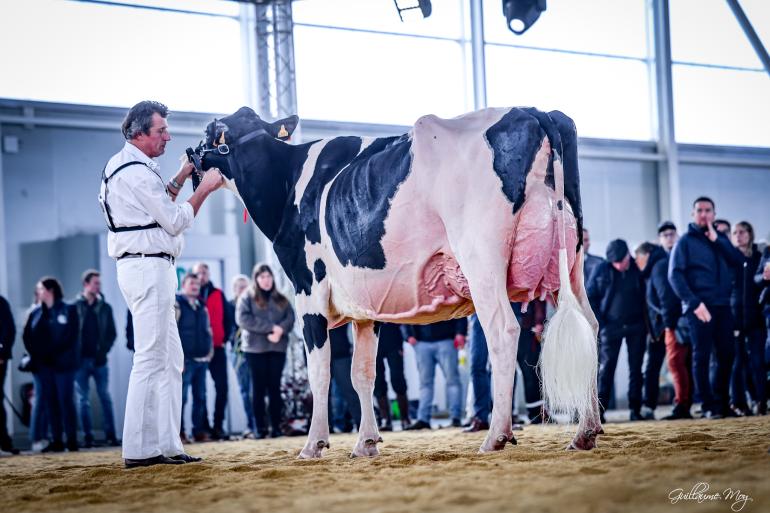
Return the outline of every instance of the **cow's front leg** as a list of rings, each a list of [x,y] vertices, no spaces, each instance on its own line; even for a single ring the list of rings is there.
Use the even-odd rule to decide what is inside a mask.
[[[308,367],[308,377],[313,398],[313,409],[310,429],[307,441],[299,455],[301,459],[316,458],[321,458],[323,449],[329,448],[328,394],[330,381],[330,346],[326,322],[320,315],[302,315],[303,333],[305,338]]]
[[[375,456],[379,454],[377,443],[382,441],[378,429],[373,406],[373,394],[376,371],[377,338],[374,332],[374,321],[363,321],[354,323],[354,348],[351,371],[352,384],[358,395],[361,409],[361,423],[359,427],[359,434],[357,442],[353,449],[350,457]]]

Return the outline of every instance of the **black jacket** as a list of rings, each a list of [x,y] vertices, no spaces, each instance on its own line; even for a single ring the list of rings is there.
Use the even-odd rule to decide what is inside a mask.
[[[735,271],[735,284],[730,301],[735,324],[735,329],[747,332],[758,329],[764,329],[765,325],[759,300],[762,286],[756,282],[754,278],[762,258],[756,245],[753,245],[751,257],[741,254],[743,262]]]
[[[9,304],[6,299],[0,296],[0,359],[7,361],[12,358],[12,348],[15,342],[16,330],[15,324]],[[4,386],[1,382],[0,386]]]
[[[605,259],[598,256],[586,253],[584,259],[584,283],[587,283],[590,279],[593,272]]]
[[[602,335],[608,337],[622,336],[631,331],[645,330],[645,314],[646,307],[645,288],[641,273],[632,258],[626,273],[621,273],[615,269],[609,261],[604,261],[595,269],[587,286],[587,295],[597,317]],[[631,280],[632,295],[627,297],[618,297],[623,278]],[[611,312],[618,307],[617,301],[621,301],[621,314],[626,320],[622,322],[610,318]]]
[[[402,325],[401,328],[404,338],[415,337],[418,341],[427,342],[431,342],[450,339],[454,339],[456,335],[461,335],[465,336],[467,333],[467,318],[463,318],[438,322],[425,325]]]
[[[50,309],[44,304],[34,308],[28,317],[23,334],[24,345],[31,358],[34,367],[44,366],[53,368],[58,371],[73,371],[78,367],[80,351],[79,342],[79,321],[76,306],[60,301],[53,305]]]
[[[352,348],[350,340],[348,336],[348,324],[329,330],[330,345],[331,359],[335,360],[350,357],[352,356]]]
[[[681,299],[684,313],[694,310],[701,302],[709,306],[729,306],[733,285],[734,270],[742,264],[742,255],[730,242],[724,234],[718,232],[716,242],[710,241],[703,229],[692,223],[688,226],[688,232],[682,236],[673,248],[669,265],[668,278],[677,296]]]
[[[104,301],[103,297],[99,295],[96,300],[94,306],[98,326],[99,336],[97,342],[95,361],[95,366],[104,366],[107,362],[107,355],[111,349],[117,336],[112,309],[110,305]],[[86,298],[80,293],[76,299],[74,305],[76,306],[79,319],[79,333],[82,334],[83,325],[85,318],[86,309],[88,305]]]
[[[763,275],[764,268],[770,263],[770,246],[767,246],[764,251],[757,270],[754,277],[755,282],[760,288],[759,302],[764,308],[764,315],[770,317],[770,280],[764,280]]]
[[[206,308],[201,301],[196,300],[194,308],[186,296],[177,294],[175,304],[177,325],[185,359],[205,358],[210,355],[213,349],[212,333]]]
[[[668,280],[669,255],[660,247],[656,247],[650,254],[647,265],[641,275],[646,279],[646,297],[651,334],[654,339],[660,340],[665,328],[676,329],[678,321],[682,314],[681,309],[681,302],[674,292]]]
[[[399,324],[375,322],[375,332],[378,333],[378,355],[388,354],[393,351],[398,351],[403,349],[404,338]]]

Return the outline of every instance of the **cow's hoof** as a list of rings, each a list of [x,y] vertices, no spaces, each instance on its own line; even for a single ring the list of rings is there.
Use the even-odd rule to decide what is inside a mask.
[[[359,440],[350,455],[350,458],[363,457],[372,457],[380,455],[377,444],[383,442],[382,437],[378,436],[376,439],[371,437],[364,440]]]
[[[299,459],[306,459],[321,458],[323,449],[328,449],[330,446],[329,442],[325,440],[319,440],[313,444],[309,439],[305,446],[298,456]]]
[[[500,451],[504,449],[507,443],[511,443],[513,445],[517,445],[517,441],[511,432],[509,435],[501,434],[494,438],[489,435],[479,450],[480,453],[486,453]]]
[[[603,429],[599,426],[598,430],[587,430],[575,437],[566,449],[570,451],[575,450],[589,450],[594,449],[597,445],[597,436],[604,433]]]

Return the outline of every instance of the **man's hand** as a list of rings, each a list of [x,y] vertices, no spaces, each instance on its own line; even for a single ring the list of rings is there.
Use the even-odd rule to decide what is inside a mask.
[[[770,262],[768,262],[765,266],[764,270],[762,275],[764,280],[769,281],[770,281]]]
[[[416,338],[412,336],[411,336],[409,337],[408,337],[407,341],[411,346],[415,346],[417,343],[418,342]]]
[[[459,350],[464,348],[466,343],[466,338],[465,336],[461,334],[457,334],[454,339],[454,347]]]
[[[711,316],[705,304],[701,302],[699,306],[693,312],[698,319],[702,322],[707,323],[711,321]]]
[[[664,333],[664,338],[666,346],[669,346],[677,343],[675,331],[674,330],[669,328],[665,328]]]
[[[273,331],[267,337],[269,341],[273,343],[277,343],[281,341],[280,340],[284,332],[283,328],[278,325],[274,325],[273,327]]]
[[[203,187],[207,192],[212,192],[220,188],[224,183],[224,178],[218,168],[212,168],[203,174],[203,178],[201,182],[199,187]]]
[[[189,161],[186,156],[181,157],[183,159],[181,163],[180,168],[176,176],[183,178],[188,178],[195,170],[195,166]]]
[[[708,223],[708,228],[707,235],[708,239],[712,242],[716,242],[718,234],[713,225],[713,223]]]

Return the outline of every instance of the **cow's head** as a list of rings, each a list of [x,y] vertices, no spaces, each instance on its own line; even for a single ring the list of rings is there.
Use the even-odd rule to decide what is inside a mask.
[[[196,166],[199,171],[204,172],[213,167],[219,168],[223,175],[229,180],[233,180],[236,170],[231,168],[235,158],[233,154],[237,152],[240,147],[259,139],[272,138],[287,141],[291,136],[299,122],[299,118],[295,115],[270,123],[263,120],[249,107],[241,107],[237,112],[221,119],[216,119],[207,125],[204,139],[196,149],[188,148],[187,153],[188,157]]]

